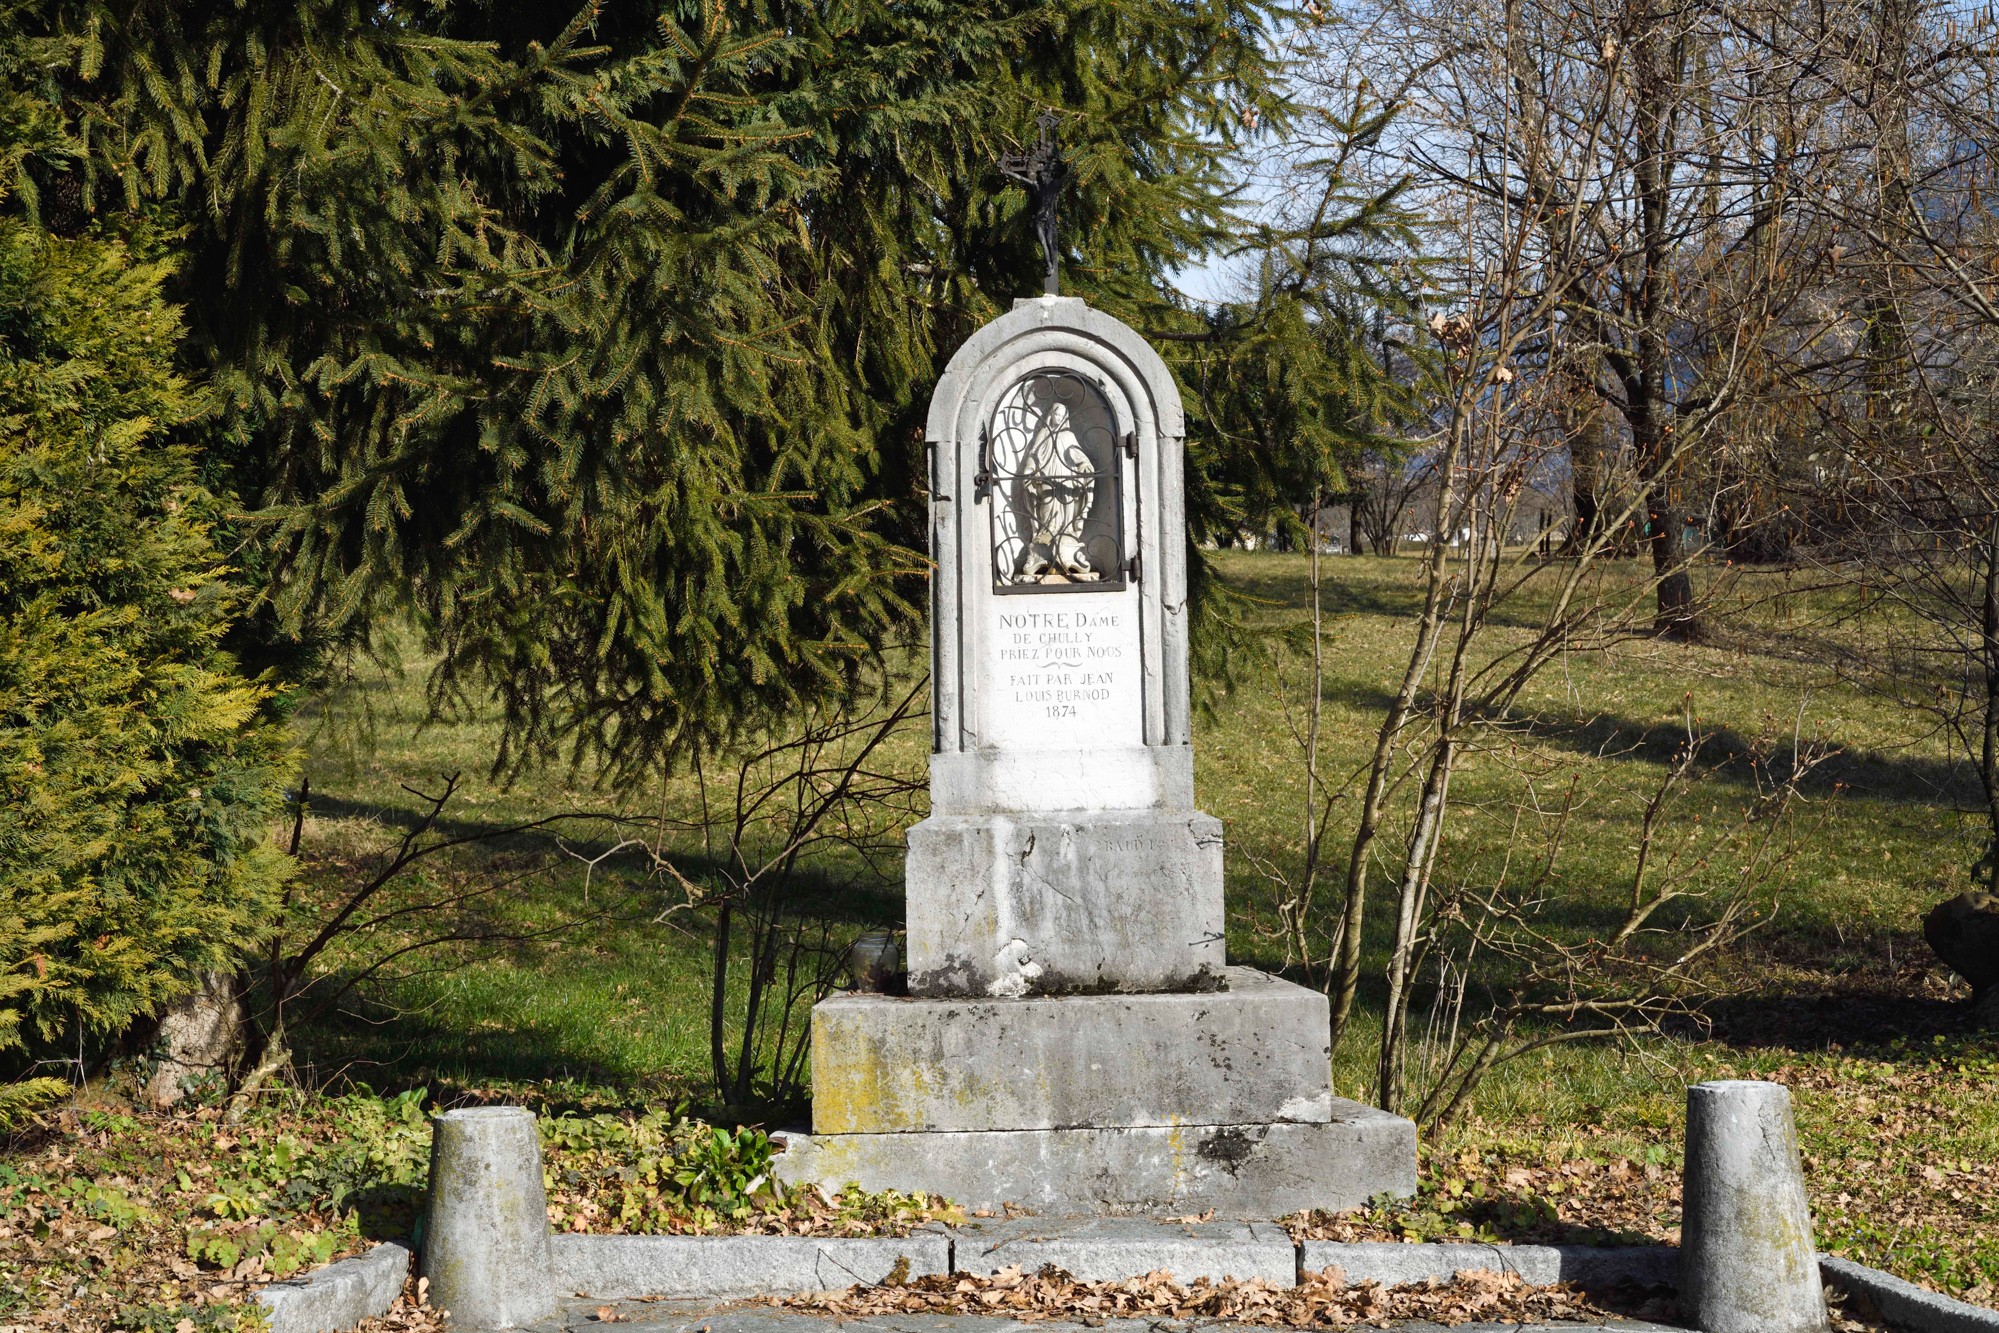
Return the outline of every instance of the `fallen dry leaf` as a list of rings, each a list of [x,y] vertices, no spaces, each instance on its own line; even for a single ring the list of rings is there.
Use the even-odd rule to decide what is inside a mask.
[[[1476,1321],[1528,1322],[1601,1318],[1612,1311],[1569,1285],[1534,1287],[1513,1274],[1468,1272],[1453,1282],[1423,1282],[1387,1289],[1376,1283],[1349,1285],[1337,1269],[1309,1275],[1296,1287],[1278,1287],[1261,1280],[1215,1282],[1204,1278],[1182,1286],[1163,1271],[1116,1282],[1079,1282],[1052,1266],[1030,1276],[1013,1267],[987,1278],[962,1274],[914,1278],[907,1283],[763,1298],[762,1304],[819,1311],[842,1318],[908,1314],[996,1313],[1018,1320],[1077,1319],[1092,1325],[1110,1318],[1220,1319],[1270,1327],[1342,1327],[1385,1320],[1426,1320],[1451,1326]],[[1634,1293],[1634,1304],[1649,1294]]]

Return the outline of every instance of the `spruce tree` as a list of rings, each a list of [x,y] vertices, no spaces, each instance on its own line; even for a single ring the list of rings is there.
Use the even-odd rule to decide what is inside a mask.
[[[286,861],[264,843],[288,759],[281,727],[265,718],[266,687],[244,678],[219,646],[240,601],[213,535],[222,504],[202,483],[185,435],[210,406],[173,368],[182,320],[162,294],[166,264],[136,261],[123,243],[106,237],[56,237],[24,215],[18,195],[0,220],[0,1053],[58,1040],[64,1053],[118,1031],[189,989],[206,970],[227,965],[268,923]],[[11,183],[29,158],[60,168],[69,150],[61,121],[31,83],[52,52],[17,40],[0,46],[0,179]],[[51,1087],[46,1081],[0,1090],[0,1122]]]
[[[219,456],[260,518],[252,532],[259,585],[288,632],[313,638],[414,610],[444,657],[435,685],[440,706],[468,686],[501,691],[514,760],[549,756],[564,743],[608,756],[616,773],[869,684],[882,645],[910,636],[921,598],[921,405],[943,361],[969,331],[1038,284],[1021,198],[994,165],[1052,107],[1076,170],[1064,220],[1070,290],[1137,322],[1185,318],[1164,295],[1168,273],[1230,226],[1226,152],[1245,125],[1281,115],[1263,0],[866,0],[673,3],[399,5],[355,0],[58,0],[42,8],[48,32],[78,41],[64,89],[88,135],[81,217],[164,199],[187,219],[192,347],[223,396]]]

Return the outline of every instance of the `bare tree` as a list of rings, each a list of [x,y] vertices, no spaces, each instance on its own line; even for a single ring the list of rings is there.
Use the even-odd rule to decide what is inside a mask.
[[[1361,455],[1357,465],[1349,471],[1349,482],[1354,488],[1347,498],[1351,507],[1350,552],[1361,555],[1364,546],[1375,555],[1397,555],[1407,514],[1420,492],[1434,480],[1430,458],[1405,451],[1368,450]]]
[[[1976,877],[1999,889],[1999,610],[1999,293],[1999,219],[1990,207],[1999,183],[1991,146],[1999,140],[1999,18],[1921,0],[1873,0],[1863,11],[1841,66],[1839,169],[1812,195],[1813,205],[1837,239],[1837,272],[1825,280],[1845,296],[1835,329],[1794,376],[1809,385],[1820,433],[1819,486],[1840,496],[1841,523],[1820,527],[1808,552],[1826,577],[1849,585],[1886,631],[1872,652],[1853,653],[1848,632],[1838,658],[1843,669],[1933,721],[1969,762],[1981,789],[1987,848]]]
[[[1569,833],[1586,810],[1579,773],[1554,771],[1562,786],[1557,799],[1530,801],[1517,812],[1514,843],[1501,865],[1510,870],[1517,850],[1533,862],[1522,884],[1458,885],[1442,897],[1414,951],[1413,971],[1434,964],[1438,980],[1426,1029],[1417,1042],[1421,1094],[1414,1116],[1421,1125],[1442,1126],[1462,1113],[1485,1076],[1500,1065],[1553,1045],[1655,1033],[1674,1019],[1699,1023],[1698,999],[1712,992],[1705,969],[1719,954],[1773,919],[1802,835],[1793,818],[1808,776],[1832,753],[1825,744],[1794,733],[1784,747],[1764,745],[1754,755],[1702,763],[1709,736],[1698,733],[1688,712],[1683,743],[1646,799],[1620,911],[1608,929],[1580,941],[1550,928],[1543,916],[1558,897],[1552,880]],[[1685,815],[1703,788],[1721,780],[1724,767],[1748,772],[1755,794],[1730,821],[1711,824]],[[1482,1010],[1465,1013],[1470,991],[1481,981],[1493,990]],[[1382,1075],[1399,1089],[1411,1071],[1399,1065]]]
[[[1680,7],[1657,0],[1611,0],[1579,6],[1547,0],[1397,0],[1368,19],[1333,31],[1321,71],[1344,77],[1355,62],[1393,72],[1394,92],[1406,102],[1399,148],[1441,217],[1471,209],[1474,250],[1495,254],[1524,218],[1531,226],[1513,275],[1521,298],[1550,300],[1558,311],[1544,339],[1516,350],[1522,359],[1555,369],[1602,405],[1600,416],[1571,400],[1579,541],[1587,531],[1614,459],[1621,457],[1646,497],[1638,528],[1652,559],[1659,633],[1690,639],[1702,631],[1687,535],[1698,504],[1693,465],[1713,446],[1731,403],[1775,374],[1758,359],[1809,287],[1809,266],[1799,262],[1798,190],[1830,102],[1820,65],[1837,41],[1836,12],[1774,0]]]
[[[1374,900],[1385,892],[1392,917],[1375,1095],[1386,1108],[1405,1105],[1411,1006],[1438,924],[1466,902],[1444,867],[1456,776],[1469,755],[1505,752],[1520,692],[1554,659],[1643,635],[1698,636],[1700,624],[1684,529],[1690,477],[1738,401],[1776,377],[1771,353],[1800,341],[1786,322],[1806,283],[1786,265],[1796,251],[1789,177],[1816,122],[1769,131],[1797,54],[1743,34],[1750,11],[1668,11],[1640,0],[1594,11],[1532,0],[1401,0],[1365,30],[1343,29],[1330,38],[1317,74],[1338,101],[1361,69],[1401,61],[1393,95],[1410,103],[1410,125],[1382,146],[1416,168],[1433,215],[1429,333],[1438,348],[1428,396],[1436,540],[1428,545],[1409,647],[1365,763],[1344,783],[1317,773],[1308,785],[1307,874],[1284,874],[1286,951],[1327,977],[1336,1044],[1352,1026]],[[1590,522],[1573,524],[1563,562],[1543,562],[1515,538],[1521,498],[1576,456],[1560,423],[1592,415],[1603,425],[1589,468]],[[1499,1036],[1496,1059],[1541,993],[1532,974],[1511,1000],[1500,989],[1470,1030]],[[1347,819],[1337,900],[1320,909],[1310,899],[1335,812]],[[1592,990],[1591,1006],[1644,1005],[1659,976],[1638,971]],[[1517,897],[1489,897],[1488,944],[1527,922]],[[1688,966],[1730,937],[1734,915],[1695,931],[1712,945],[1687,948]],[[1642,573],[1617,560],[1632,533],[1641,533],[1650,557]],[[1570,975],[1616,973],[1608,955],[1565,963]],[[1424,1092],[1428,1115],[1463,1103],[1457,1092]],[[1461,1081],[1479,1058],[1436,1074]],[[1645,931],[1655,909],[1644,909],[1625,937]],[[1499,615],[1527,632],[1492,633]]]
[[[435,789],[402,788],[420,804],[393,843],[354,877],[301,875],[286,888],[279,920],[259,956],[246,960],[233,992],[251,1002],[239,1010],[247,1031],[227,1113],[233,1123],[272,1079],[292,1068],[292,1035],[327,1018],[354,994],[382,978],[408,978],[411,960],[427,960],[453,948],[495,949],[562,935],[615,913],[617,902],[537,928],[513,928],[487,908],[507,891],[545,875],[556,850],[553,843],[509,868],[490,863],[481,873],[438,880],[423,872],[467,848],[502,846],[601,818],[580,812],[561,813],[505,826],[452,830],[445,816],[459,789],[460,774],[441,777]],[[311,798],[310,779],[303,779],[294,799],[289,853],[299,856]],[[462,954],[452,954],[448,967],[463,964]]]
[[[692,818],[673,817],[664,809],[647,820],[624,820],[632,835],[592,858],[600,862],[635,852],[672,894],[661,915],[690,910],[712,915],[710,1013],[711,1072],[718,1100],[738,1113],[790,1113],[800,1106],[807,1085],[810,1007],[834,988],[846,967],[848,944],[832,900],[855,889],[894,883],[898,873],[902,831],[917,817],[928,781],[894,745],[923,723],[929,683],[924,678],[874,708],[847,712],[812,712],[786,733],[755,738],[727,760],[734,771],[719,809],[711,800],[712,758],[697,771],[702,809]]]

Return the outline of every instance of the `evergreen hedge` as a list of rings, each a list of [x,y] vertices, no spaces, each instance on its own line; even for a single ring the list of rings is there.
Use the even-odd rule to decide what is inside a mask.
[[[111,1035],[185,991],[205,970],[226,965],[270,921],[288,861],[265,840],[290,760],[283,730],[264,709],[268,686],[245,679],[219,645],[240,600],[215,537],[221,502],[200,484],[192,451],[177,439],[208,409],[204,397],[172,370],[181,314],[162,298],[163,264],[139,262],[116,240],[56,237],[25,219],[0,218],[0,1048]]]

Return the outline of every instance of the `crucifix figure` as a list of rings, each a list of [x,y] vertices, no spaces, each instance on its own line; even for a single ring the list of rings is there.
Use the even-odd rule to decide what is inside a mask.
[[[1052,138],[1059,118],[1051,111],[1045,111],[1035,119],[1040,132],[1035,145],[1028,152],[1008,151],[1002,155],[999,165],[1004,175],[1026,187],[1033,207],[1035,230],[1043,250],[1044,264],[1044,295],[1058,295],[1059,255],[1058,228],[1058,199],[1070,172]]]

